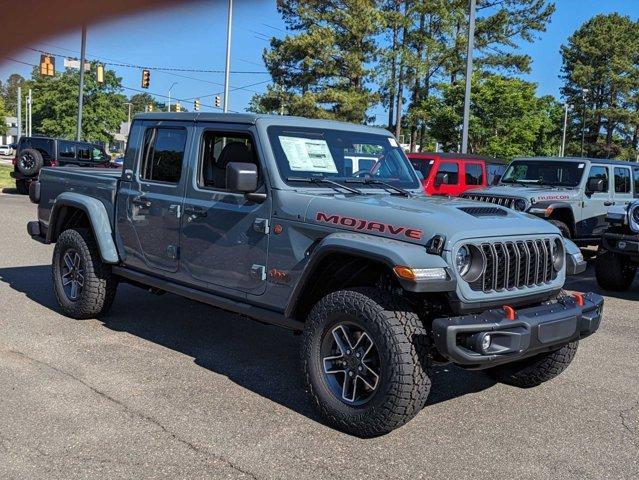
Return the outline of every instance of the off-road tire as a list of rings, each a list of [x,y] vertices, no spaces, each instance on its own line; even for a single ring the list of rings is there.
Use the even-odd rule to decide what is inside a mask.
[[[571,363],[577,351],[579,341],[574,341],[553,352],[541,354],[534,357],[517,362],[496,367],[486,370],[487,374],[499,382],[522,388],[531,388],[539,385],[554,378],[563,372]]]
[[[559,229],[564,238],[570,239],[571,237],[571,231],[568,225],[562,221],[550,219],[549,222]]]
[[[26,149],[21,151],[19,156],[17,160],[16,167],[23,175],[31,177],[36,175],[41,169],[44,164],[43,156],[38,150],[34,149]],[[25,165],[22,161],[23,156],[30,156],[33,160],[33,164]]]
[[[628,290],[633,282],[636,274],[637,266],[631,262],[629,258],[614,252],[601,250],[597,256],[595,267],[596,279],[599,286],[606,290],[619,292]]]
[[[77,319],[95,318],[107,312],[111,306],[115,296],[118,282],[116,277],[112,274],[110,266],[102,262],[96,242],[91,231],[85,228],[67,229],[59,236],[54,249],[52,264],[52,277],[55,295],[62,310],[66,316]],[[70,300],[64,290],[62,282],[61,265],[62,256],[69,248],[80,254],[84,271],[84,284],[78,299],[74,301]]]
[[[333,426],[342,431],[361,437],[373,437],[385,434],[403,425],[416,415],[426,404],[431,385],[428,369],[429,338],[421,320],[405,300],[374,288],[360,288],[333,292],[321,299],[313,308],[307,320],[302,340],[301,353],[304,376],[312,397],[324,418]],[[344,317],[345,312],[351,321],[363,327],[375,342],[382,365],[378,387],[371,399],[362,406],[348,405],[336,397],[328,386],[323,369],[320,348],[325,334]]]
[[[17,193],[21,195],[28,195],[29,193],[29,187],[26,181],[24,180],[17,180],[15,181]]]

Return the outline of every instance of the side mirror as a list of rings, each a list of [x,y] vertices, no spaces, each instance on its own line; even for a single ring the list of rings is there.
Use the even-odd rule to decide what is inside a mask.
[[[604,192],[605,190],[605,181],[604,179],[596,178],[590,178],[587,183],[587,191],[591,193]]]
[[[434,183],[435,186],[438,187],[442,185],[446,185],[450,184],[450,179],[448,173],[444,172],[438,172],[436,175]]]
[[[251,163],[229,162],[226,167],[226,186],[228,191],[238,193],[249,193],[257,191],[258,181],[258,175],[257,166]]]

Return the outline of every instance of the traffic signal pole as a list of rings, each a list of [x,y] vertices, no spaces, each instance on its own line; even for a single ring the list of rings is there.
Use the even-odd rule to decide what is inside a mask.
[[[76,140],[81,141],[82,131],[83,98],[84,82],[84,76],[85,72],[84,69],[86,54],[86,25],[82,25],[82,30],[81,51],[80,68],[79,92],[78,99],[78,114],[77,121]]]
[[[228,0],[227,34],[226,57],[225,79],[224,84],[224,97],[223,112],[227,113],[228,111],[229,89],[230,71],[231,47],[232,27],[232,20],[233,0]]]

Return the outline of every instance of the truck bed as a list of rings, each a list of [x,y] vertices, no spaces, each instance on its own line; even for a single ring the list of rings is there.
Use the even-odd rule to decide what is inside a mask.
[[[81,168],[57,167],[53,168],[43,168],[39,174],[40,192],[39,198],[38,219],[44,227],[48,228],[51,211],[55,199],[63,192],[71,192],[89,196],[98,199],[103,203],[112,222],[113,222],[116,196],[118,186],[122,173],[121,169]]]

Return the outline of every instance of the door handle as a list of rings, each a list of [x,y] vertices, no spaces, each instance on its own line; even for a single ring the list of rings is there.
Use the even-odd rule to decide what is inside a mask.
[[[610,206],[615,205],[615,202],[609,201],[607,201],[602,204],[605,206]]]
[[[207,215],[207,211],[202,207],[190,205],[184,208],[184,214],[193,217],[206,217]]]
[[[132,199],[132,203],[135,205],[148,208],[151,206],[151,202],[142,196],[137,196]]]

